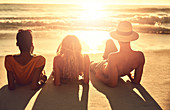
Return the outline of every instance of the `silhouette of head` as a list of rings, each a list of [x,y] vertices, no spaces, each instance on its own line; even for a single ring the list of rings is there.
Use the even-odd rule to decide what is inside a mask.
[[[17,46],[19,46],[20,51],[21,51],[24,52],[22,51],[26,52],[30,52],[30,51],[32,44],[32,37],[31,30],[19,30],[16,37],[17,42]]]
[[[79,39],[74,35],[67,35],[63,40],[61,44],[61,49],[60,47],[61,51],[60,49],[60,54],[70,55],[74,54],[75,55],[76,54],[78,54],[76,55],[81,54],[82,47],[81,46]]]

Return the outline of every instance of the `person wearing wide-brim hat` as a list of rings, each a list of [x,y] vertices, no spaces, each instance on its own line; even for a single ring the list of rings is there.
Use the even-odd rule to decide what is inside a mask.
[[[113,39],[116,39],[119,43],[120,47],[119,51],[110,53],[107,60],[107,63],[99,67],[101,68],[95,68],[96,76],[99,79],[106,84],[111,87],[115,87],[117,85],[118,81],[118,77],[126,75],[128,75],[131,81],[132,82],[138,84],[140,83],[143,71],[144,64],[145,62],[145,58],[143,53],[139,51],[135,51],[131,49],[130,42],[133,41],[137,40],[139,36],[137,32],[133,31],[131,22],[126,21],[121,21],[118,25],[116,29],[116,31],[111,32],[110,35]],[[133,71],[134,69],[135,71],[134,75],[133,75],[129,72]]]

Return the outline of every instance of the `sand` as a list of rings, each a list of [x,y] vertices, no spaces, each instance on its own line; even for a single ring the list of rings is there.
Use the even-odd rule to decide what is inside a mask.
[[[125,110],[129,109],[130,110],[134,109],[143,110],[161,110],[159,109],[169,110],[170,108],[170,50],[160,50],[154,51],[145,51],[144,53],[146,58],[146,62],[144,67],[144,71],[141,83],[140,85],[132,84],[129,80],[127,76],[120,78],[117,87],[113,88],[108,87],[94,77],[94,75],[91,71],[90,76],[90,81],[89,85],[81,85],[73,83],[64,85],[57,87],[53,85],[53,81],[50,75],[52,68],[52,64],[54,55],[43,55],[46,57],[47,61],[45,69],[47,74],[49,78],[47,83],[38,91],[33,91],[29,89],[29,86],[18,86],[16,90],[12,91],[8,90],[7,86],[7,82],[6,73],[4,66],[4,57],[0,57],[0,110],[19,110],[26,109],[31,110],[29,109],[40,110],[66,110],[70,109],[77,110],[112,110],[110,109],[119,110]],[[98,61],[102,60],[102,54],[90,54],[90,59],[94,61]]]

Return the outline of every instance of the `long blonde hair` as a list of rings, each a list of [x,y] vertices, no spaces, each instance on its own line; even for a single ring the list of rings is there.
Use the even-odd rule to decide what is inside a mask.
[[[62,77],[71,79],[72,80],[78,80],[78,77],[81,73],[84,66],[82,65],[84,65],[82,57],[82,52],[81,54],[82,49],[79,39],[74,35],[67,35],[62,41],[62,43],[61,43],[59,48],[57,54],[59,54],[63,56],[63,61],[64,63],[63,68]]]

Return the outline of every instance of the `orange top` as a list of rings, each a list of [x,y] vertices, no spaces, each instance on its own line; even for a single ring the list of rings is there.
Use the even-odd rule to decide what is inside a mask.
[[[9,55],[5,57],[5,66],[6,70],[13,72],[14,76],[15,79],[17,84],[23,84],[21,85],[27,84],[32,82],[34,72],[33,74],[33,72],[35,68],[38,68],[44,65],[45,65],[45,58],[42,56],[33,56],[33,57],[26,65],[22,65],[17,62],[12,55]]]

